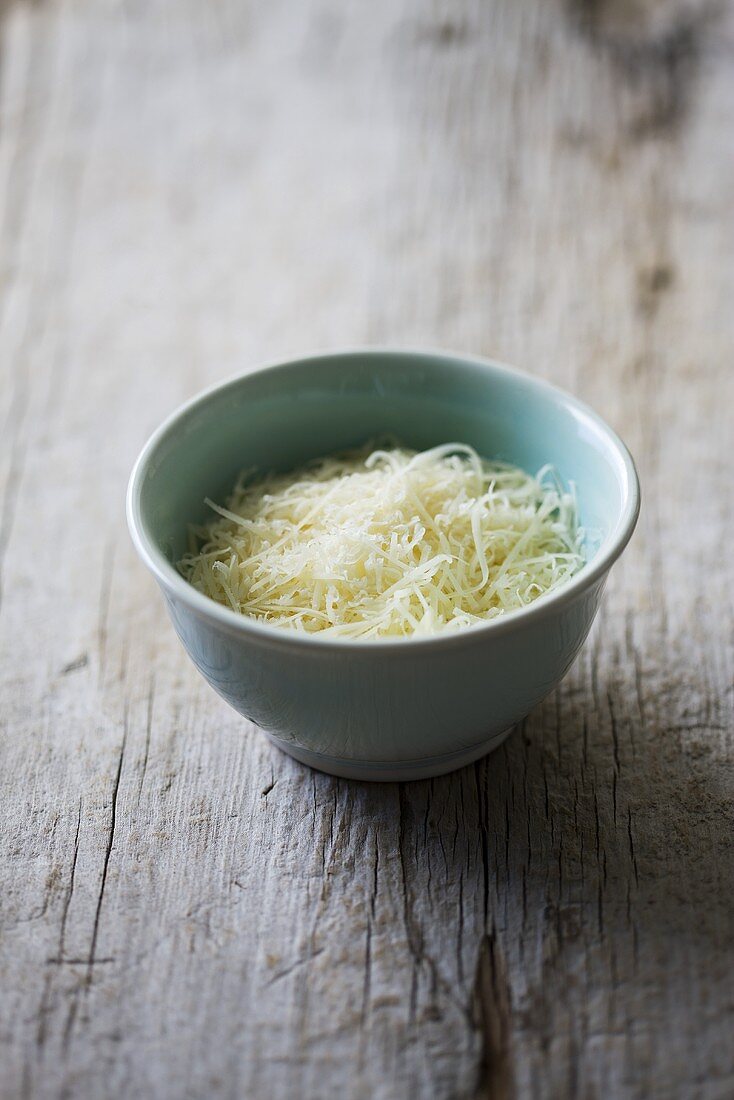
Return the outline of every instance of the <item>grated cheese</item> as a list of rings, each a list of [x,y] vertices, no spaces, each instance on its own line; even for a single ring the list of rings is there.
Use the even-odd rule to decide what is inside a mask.
[[[225,507],[206,499],[216,516],[208,525],[190,529],[190,550],[179,563],[180,572],[197,590],[236,611],[277,626],[346,639],[431,635],[479,624],[523,607],[565,583],[583,564],[575,500],[551,468],[545,467],[534,477],[514,466],[482,460],[470,446],[450,442],[421,453],[397,447],[367,448],[321,459],[293,473],[254,480],[252,472],[241,476]]]

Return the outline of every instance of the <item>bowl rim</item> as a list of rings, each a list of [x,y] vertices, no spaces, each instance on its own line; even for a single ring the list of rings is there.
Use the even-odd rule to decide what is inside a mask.
[[[262,643],[285,647],[330,649],[344,653],[390,649],[393,653],[412,652],[415,646],[431,649],[474,643],[522,628],[529,620],[540,621],[583,594],[605,575],[628,544],[639,517],[641,494],[639,479],[633,458],[618,434],[589,406],[565,390],[529,372],[488,357],[444,349],[380,346],[331,349],[259,364],[207,387],[179,406],[151,433],[136,459],[128,483],[126,498],[127,525],[140,558],[162,587],[187,605],[196,614],[212,620],[232,634],[249,636]],[[318,633],[303,633],[266,623],[238,613],[202,594],[184,579],[147,534],[140,501],[141,490],[147,467],[159,444],[196,406],[205,404],[214,394],[239,385],[249,378],[312,363],[317,360],[361,358],[382,358],[388,356],[415,360],[438,360],[477,367],[530,384],[583,418],[616,454],[625,475],[622,506],[615,528],[609,533],[596,556],[556,591],[502,617],[443,634],[359,640],[323,637]]]

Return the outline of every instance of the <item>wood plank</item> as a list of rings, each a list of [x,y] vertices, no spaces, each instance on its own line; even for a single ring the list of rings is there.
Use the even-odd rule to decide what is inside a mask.
[[[107,5],[90,0],[5,5],[0,73],[0,675],[2,679],[0,1039],[7,1097],[390,1097],[730,1096],[734,1090],[731,977],[734,924],[732,673],[732,295],[733,10],[701,3],[391,2]],[[132,459],[158,420],[197,389],[266,358],[363,342],[456,347],[513,361],[579,393],[623,433],[639,462],[645,500],[639,530],[612,578],[599,624],[569,677],[494,756],[433,782],[368,787],[312,773],[281,756],[212,694],[187,663],[124,530],[123,494]]]

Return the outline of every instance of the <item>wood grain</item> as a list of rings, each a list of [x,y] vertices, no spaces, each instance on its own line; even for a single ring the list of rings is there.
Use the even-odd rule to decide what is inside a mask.
[[[0,735],[2,1096],[289,1098],[730,1097],[734,1092],[734,957],[732,537],[734,23],[731,6],[692,2],[496,0],[231,3],[53,0],[4,4],[0,64]],[[186,661],[124,530],[123,489],[136,452],[161,417],[201,387],[266,358],[363,342],[450,346],[511,360],[579,393],[622,432],[638,460],[645,497],[639,531],[613,576],[595,632],[563,685],[493,757],[444,779],[401,786],[362,786],[312,773],[281,756],[209,691]]]

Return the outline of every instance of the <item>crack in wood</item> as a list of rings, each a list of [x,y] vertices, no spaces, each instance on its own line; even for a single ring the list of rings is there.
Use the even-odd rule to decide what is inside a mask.
[[[150,680],[147,696],[146,705],[146,718],[144,751],[143,758],[140,770],[136,805],[139,806],[148,764],[152,729],[154,700],[155,696],[155,674],[152,674]]]
[[[71,673],[87,667],[89,661],[89,657],[88,653],[85,653],[63,666],[60,671],[62,675],[67,675]]]
[[[68,915],[74,890],[76,872],[79,850],[79,842],[82,808],[82,800],[80,797],[78,807],[77,820],[73,845],[73,851],[69,879],[69,884],[63,900],[57,951],[59,958],[63,956],[65,944]],[[47,1035],[47,1020],[51,1011],[50,998],[52,988],[51,979],[47,976],[44,981],[42,996],[38,1011],[38,1021],[35,1039],[36,1045],[39,1049],[44,1047]]]
[[[86,967],[112,963],[116,961],[115,957],[111,956],[105,957],[98,957],[91,961],[86,957],[74,958],[52,957],[46,959],[46,964],[58,966],[73,965],[82,965]]]
[[[412,873],[408,863],[407,840],[409,827],[414,824],[412,811],[409,804],[405,786],[401,784],[399,790],[399,831],[398,846],[402,879],[402,914],[407,944],[411,960],[409,1013],[411,1023],[415,1022],[418,988],[421,968],[424,960],[422,931],[413,911],[412,898]]]
[[[126,704],[123,720],[123,733],[113,787],[109,831],[105,850],[99,889],[95,911],[91,940],[87,961],[90,968],[89,978],[91,983],[91,969],[96,960],[96,949],[99,931],[101,915],[110,862],[115,839],[115,832],[118,815],[118,799],[124,756],[128,733],[128,710]]]
[[[483,880],[483,907],[484,929],[487,928],[489,917],[489,894],[490,874],[489,843],[487,819],[487,808],[486,785],[487,765],[486,760],[480,760],[474,764],[474,773],[478,811]]]

